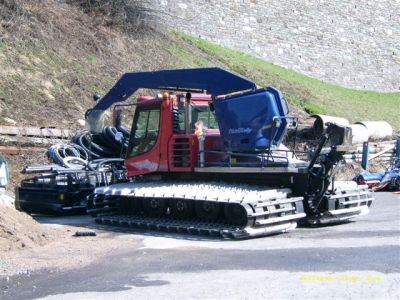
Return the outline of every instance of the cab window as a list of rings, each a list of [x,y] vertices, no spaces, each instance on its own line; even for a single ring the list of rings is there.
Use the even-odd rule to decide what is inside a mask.
[[[193,124],[199,120],[203,121],[203,124],[209,129],[218,129],[218,124],[216,120],[215,115],[210,110],[209,106],[208,105],[206,106],[193,106],[192,109],[192,124]]]
[[[211,112],[208,105],[204,105],[202,106],[191,106],[192,118],[192,123],[191,130],[194,131],[194,124],[199,120],[203,121],[204,126],[209,129],[218,129],[218,124],[215,117],[215,114]],[[183,106],[178,108],[174,114],[174,126],[175,132],[181,133],[185,131],[185,107]]]
[[[136,156],[147,152],[153,148],[156,143],[159,134],[160,120],[160,107],[153,107],[149,108],[147,107],[145,108],[137,108],[136,111],[132,126],[132,131],[129,150],[128,151],[128,157]]]

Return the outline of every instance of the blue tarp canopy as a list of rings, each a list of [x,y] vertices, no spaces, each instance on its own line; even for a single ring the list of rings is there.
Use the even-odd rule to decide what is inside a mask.
[[[147,72],[127,73],[123,75],[111,89],[93,108],[95,110],[105,110],[114,103],[124,101],[140,88],[155,89],[183,89],[204,90],[208,93],[215,96],[228,94],[234,92],[252,89],[256,89],[255,83],[243,77],[234,74],[220,68],[200,68],[196,69],[188,69],[166,70]]]

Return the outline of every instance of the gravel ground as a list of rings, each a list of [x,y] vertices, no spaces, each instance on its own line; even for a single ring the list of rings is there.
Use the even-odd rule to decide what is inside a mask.
[[[13,248],[13,250],[0,252],[0,276],[4,276],[8,277],[21,274],[29,275],[39,270],[65,270],[77,268],[88,265],[103,258],[113,252],[122,248],[128,248],[137,245],[141,240],[133,241],[129,239],[115,239],[124,234],[99,230],[96,230],[97,235],[94,237],[89,236],[81,237],[74,237],[75,231],[87,230],[87,227],[52,224],[47,226],[47,232],[51,232],[50,237],[44,242],[22,247]],[[85,216],[85,220],[92,222],[89,216]]]
[[[66,232],[65,236],[39,247],[9,252],[7,256],[2,258],[3,265],[0,277],[0,290],[4,299],[30,299],[34,298],[61,299],[158,299],[162,298],[189,299],[221,298],[225,299],[296,298],[347,298],[364,299],[377,298],[400,299],[400,221],[399,217],[400,205],[399,196],[391,193],[378,193],[370,214],[348,224],[318,228],[299,228],[292,232],[270,237],[239,241],[229,241],[197,236],[151,232],[127,231],[112,227],[98,227],[88,215],[64,218],[36,217],[43,225]],[[97,237],[71,237],[75,230],[96,229]]]

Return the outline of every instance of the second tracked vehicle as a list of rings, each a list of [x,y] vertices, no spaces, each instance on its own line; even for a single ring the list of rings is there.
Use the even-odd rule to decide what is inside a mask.
[[[351,129],[329,123],[309,162],[298,159],[294,150],[290,150],[281,143],[289,126],[295,126],[295,122],[288,117],[288,104],[280,92],[273,87],[259,88],[252,81],[218,68],[200,69],[170,70],[150,72],[126,73],[114,86],[86,115],[90,127],[96,128],[103,112],[112,105],[126,100],[140,88],[160,90],[165,92],[155,97],[139,97],[135,103],[129,105],[136,105],[125,162],[130,182],[97,188],[88,198],[88,211],[101,223],[162,230],[217,235],[232,238],[244,238],[262,236],[284,232],[294,229],[298,222],[314,225],[342,222],[367,213],[373,199],[366,186],[358,186],[353,182],[337,182],[334,178],[344,154],[351,146]],[[330,150],[325,152],[327,144]]]

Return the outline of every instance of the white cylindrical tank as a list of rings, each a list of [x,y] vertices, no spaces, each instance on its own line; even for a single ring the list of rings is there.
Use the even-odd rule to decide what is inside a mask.
[[[315,118],[315,121],[313,126],[315,134],[318,135],[322,134],[323,130],[326,128],[326,124],[329,123],[334,123],[338,125],[346,126],[350,125],[348,120],[344,118],[331,116],[315,114],[317,115],[315,115],[310,116]]]
[[[366,127],[366,128],[368,132],[368,136],[370,140],[379,140],[389,138],[391,138],[393,134],[393,129],[391,125],[388,122],[384,121],[361,121],[359,122],[354,123],[357,124],[361,124]]]
[[[355,144],[359,144],[368,141],[369,136],[367,128],[362,124],[352,124],[348,126],[351,128],[352,132],[352,143]]]

